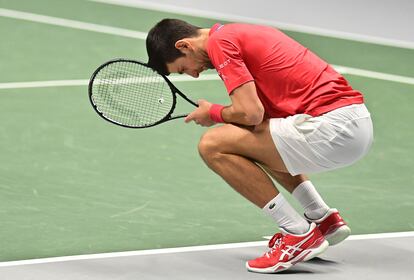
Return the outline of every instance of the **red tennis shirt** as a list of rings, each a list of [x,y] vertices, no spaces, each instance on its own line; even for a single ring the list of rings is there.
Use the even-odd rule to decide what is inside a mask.
[[[266,118],[280,118],[302,113],[317,116],[322,114],[347,105],[363,103],[363,95],[351,87],[342,75],[338,73],[327,63],[303,46],[275,28],[245,24],[228,24],[224,25],[216,24],[211,28],[207,46],[208,56],[224,83],[229,94],[235,89],[245,83],[251,81],[255,82],[257,93],[265,109]]]

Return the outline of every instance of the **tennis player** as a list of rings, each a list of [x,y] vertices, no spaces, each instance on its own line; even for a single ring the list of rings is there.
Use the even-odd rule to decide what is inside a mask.
[[[217,123],[224,124],[210,129],[202,136],[198,148],[201,156],[209,168],[219,175],[237,191],[268,214],[279,225],[280,233],[275,234],[269,243],[270,250],[262,256],[246,263],[247,269],[254,272],[271,273],[285,270],[298,262],[310,259],[325,251],[329,245],[336,245],[350,235],[350,229],[337,210],[328,206],[306,174],[322,172],[350,165],[366,155],[373,140],[373,128],[369,112],[364,104],[363,94],[351,87],[346,80],[327,63],[303,46],[275,28],[245,24],[217,24],[207,29],[197,27],[183,21],[174,19],[164,19],[154,26],[149,33],[146,42],[150,66],[161,74],[184,73],[196,78],[206,69],[215,68],[224,83],[231,100],[231,105],[225,106],[202,100],[198,101],[199,106],[184,120],[204,126],[212,126]],[[269,175],[293,195],[304,208],[304,216],[297,213],[275,186]]]

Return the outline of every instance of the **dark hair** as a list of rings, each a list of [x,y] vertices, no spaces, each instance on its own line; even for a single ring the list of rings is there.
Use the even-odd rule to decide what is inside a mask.
[[[146,41],[146,46],[149,59],[148,61],[148,65],[157,72],[164,75],[169,75],[166,64],[174,61],[178,58],[184,56],[175,46],[176,42],[181,39],[195,37],[198,35],[198,30],[202,28],[190,24],[184,21],[176,19],[164,19],[157,23],[149,32]]]

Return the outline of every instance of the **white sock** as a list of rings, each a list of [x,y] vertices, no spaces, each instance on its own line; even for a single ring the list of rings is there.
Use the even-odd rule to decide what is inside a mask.
[[[296,211],[288,202],[280,192],[276,197],[269,202],[263,209],[265,213],[275,220],[278,225],[282,228],[290,233],[295,234],[302,234],[307,232],[309,228],[309,223],[300,215]]]
[[[292,194],[299,202],[303,206],[305,213],[306,217],[313,219],[318,219],[324,216],[330,208],[323,200],[322,198],[315,188],[311,181],[304,181],[295,188]]]

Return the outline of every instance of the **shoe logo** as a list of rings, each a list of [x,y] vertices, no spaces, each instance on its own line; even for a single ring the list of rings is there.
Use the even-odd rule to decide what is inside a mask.
[[[304,251],[300,247],[310,239],[314,234],[314,232],[313,231],[310,235],[298,243],[292,246],[291,245],[287,245],[286,248],[287,248],[286,250],[282,250],[282,253],[279,259],[279,260],[283,260],[283,258],[287,255],[290,260],[296,252]]]
[[[277,204],[273,203],[269,206],[269,209],[273,209],[276,205]]]

